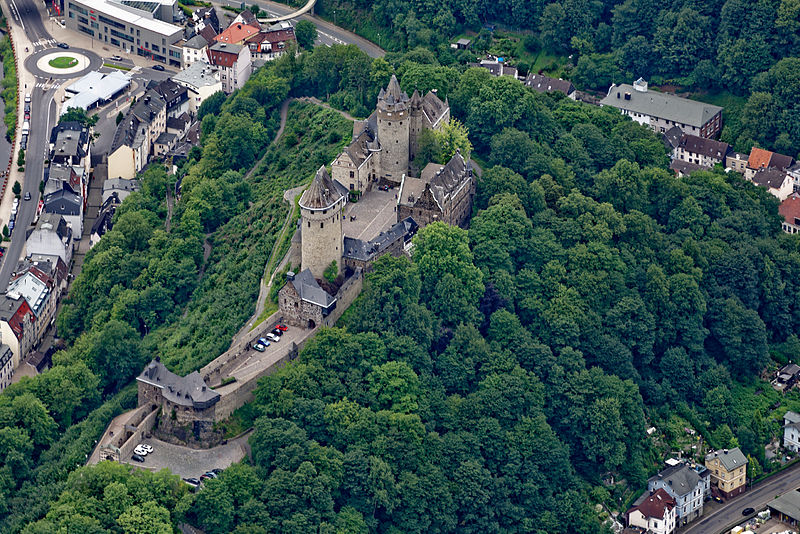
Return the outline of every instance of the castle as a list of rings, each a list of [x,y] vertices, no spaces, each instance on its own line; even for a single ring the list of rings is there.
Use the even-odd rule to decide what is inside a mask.
[[[475,192],[475,183],[470,162],[458,152],[444,165],[429,163],[417,177],[412,176],[410,165],[416,155],[423,130],[440,130],[450,119],[449,104],[430,91],[423,98],[416,89],[411,97],[401,90],[396,77],[392,76],[387,88],[380,91],[376,109],[368,119],[354,123],[353,141],[332,161],[330,176],[323,165],[317,172],[311,184],[299,199],[302,272],[298,274],[289,273],[286,284],[279,294],[279,309],[287,323],[303,327],[321,324],[336,305],[336,297],[326,292],[317,281],[342,269],[345,275],[358,271],[366,271],[379,256],[387,253],[397,255],[404,253],[418,228],[435,221],[441,221],[451,225],[464,226],[468,221]],[[343,230],[344,210],[350,196],[361,197],[376,186],[400,188],[393,201],[397,220],[390,229],[367,241],[346,236]]]

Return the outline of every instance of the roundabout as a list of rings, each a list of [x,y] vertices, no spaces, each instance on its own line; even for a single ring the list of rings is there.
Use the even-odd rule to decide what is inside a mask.
[[[83,75],[92,70],[99,69],[102,65],[102,60],[98,55],[90,51],[78,49],[64,50],[56,48],[50,48],[29,55],[25,60],[25,67],[37,77],[68,79]]]

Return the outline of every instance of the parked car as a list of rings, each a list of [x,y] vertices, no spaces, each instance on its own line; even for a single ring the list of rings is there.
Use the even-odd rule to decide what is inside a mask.
[[[257,351],[260,352],[264,352],[266,349],[266,347],[262,344],[260,342],[256,342],[256,343],[252,345],[252,348]]]
[[[134,453],[131,457],[131,459],[137,462],[141,462],[140,463],[145,461],[144,457],[138,454]]]
[[[217,478],[217,474],[212,471],[207,471],[204,475],[209,477],[210,478]]]
[[[188,484],[192,486],[196,487],[200,485],[200,480],[192,477],[193,478],[183,478],[182,480]]]
[[[278,337],[282,336],[283,333],[284,332],[277,328],[276,328],[272,330],[271,333]]]
[[[28,137],[27,135],[22,135],[21,138],[20,147],[24,150],[26,150],[27,147]]]
[[[142,456],[146,456],[148,453],[149,452],[140,445],[139,445],[134,449],[134,453]]]
[[[159,71],[165,71],[165,67],[161,65],[155,65],[151,68],[154,70]]]
[[[31,103],[28,101],[26,101],[24,105],[24,110],[26,113],[30,113],[31,109]]]
[[[122,57],[117,55],[114,55],[109,58],[114,61],[118,61],[122,60]]]
[[[143,443],[142,443],[137,446],[141,448],[146,451],[147,451],[148,454],[153,452],[155,450],[154,449],[151,445]]]
[[[274,342],[279,342],[280,340],[280,338],[272,333],[270,332],[266,334],[266,337],[270,340]]]
[[[28,201],[32,199],[30,192],[26,192],[24,196],[24,200]]]
[[[65,49],[70,49],[69,44],[62,42],[60,42],[56,45],[60,48]]]
[[[275,327],[283,332],[288,331],[288,327],[283,324],[279,324]]]
[[[742,510],[742,514],[743,516],[747,516],[751,515],[755,513],[755,509],[751,507],[749,507]]]
[[[207,479],[213,478],[207,475],[209,474],[204,474],[200,476],[200,481],[209,480]]]
[[[258,342],[262,344],[265,348],[266,347],[270,346],[270,342],[265,338],[264,337],[260,337],[258,340]]]
[[[213,469],[210,471],[218,475],[223,471],[223,469],[217,468]]]
[[[10,220],[8,224],[9,231],[13,231],[15,225],[15,221],[14,220]]]

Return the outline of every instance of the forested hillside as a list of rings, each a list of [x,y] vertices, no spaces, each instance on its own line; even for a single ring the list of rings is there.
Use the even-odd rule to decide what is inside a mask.
[[[579,89],[605,91],[613,83],[629,83],[641,76],[651,81],[651,85],[667,84],[705,95],[718,95],[727,103],[736,103],[725,115],[728,125],[722,138],[746,153],[754,143],[794,156],[800,152],[799,107],[800,88],[800,6],[793,0],[732,0],[660,2],[656,0],[507,0],[496,2],[475,2],[467,0],[428,2],[413,0],[319,0],[316,9],[322,15],[376,41],[389,50],[403,51],[418,47],[434,50],[438,61],[449,66],[475,60],[475,55],[492,48],[492,34],[484,26],[502,26],[523,39],[526,55],[549,54],[564,58],[565,68],[555,73],[572,79]],[[453,52],[448,43],[468,31],[474,40],[472,50]],[[506,54],[512,51],[499,42],[494,53]],[[524,74],[534,65],[522,60]],[[740,100],[724,98],[730,94],[744,97]]]
[[[85,532],[152,532],[188,520],[210,533],[307,532],[603,532],[592,503],[618,503],[630,494],[609,495],[600,482],[608,471],[639,489],[661,460],[644,430],[653,424],[666,434],[676,413],[687,419],[716,446],[728,446],[738,435],[741,447],[763,465],[763,446],[772,429],[761,420],[759,402],[735,403],[734,399],[774,357],[796,352],[798,346],[800,254],[797,237],[781,234],[775,198],[734,174],[707,172],[678,180],[667,169],[666,149],[655,133],[610,110],[533,92],[511,77],[492,78],[487,70],[441,65],[430,52],[416,50],[374,61],[353,47],[334,46],[270,62],[230,99],[214,98],[203,104],[203,143],[180,170],[183,191],[168,220],[165,192],[176,180],[156,166],[142,176],[142,191],[125,199],[113,229],[92,249],[57,322],[70,347],[55,356],[53,369],[6,389],[0,404],[0,531],[36,533],[75,529]],[[279,198],[283,189],[306,181],[348,141],[350,125],[335,112],[307,104],[293,105],[284,140],[268,148],[277,129],[279,104],[288,96],[314,95],[363,117],[394,72],[405,91],[436,89],[465,127],[484,170],[469,231],[432,224],[417,235],[413,259],[382,259],[340,327],[320,334],[294,363],[265,379],[240,418],[254,421],[253,465],[236,466],[195,494],[182,494],[168,477],[153,479],[167,489],[161,497],[139,488],[143,481],[106,466],[76,470],[108,420],[134,401],[128,384],[149,358],[161,355],[174,371],[188,371],[218,356],[255,307],[258,279],[288,208]],[[264,163],[251,176],[246,173],[265,153]],[[134,516],[146,530],[131,530]]]

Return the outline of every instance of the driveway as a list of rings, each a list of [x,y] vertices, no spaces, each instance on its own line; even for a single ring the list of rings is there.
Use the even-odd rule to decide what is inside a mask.
[[[368,241],[374,238],[381,232],[390,229],[397,221],[396,207],[398,188],[383,191],[374,188],[362,196],[358,202],[348,202],[345,208],[343,227],[344,235],[357,239]],[[352,216],[356,218],[351,220]]]
[[[784,471],[758,484],[753,488],[726,503],[717,509],[682,528],[675,530],[680,534],[718,534],[744,520],[741,511],[746,508],[751,507],[758,511],[764,509],[768,503],[781,494],[800,488],[800,462]]]
[[[135,462],[129,457],[123,459],[122,463],[157,471],[165,468],[182,478],[198,478],[204,473],[215,468],[224,469],[235,463],[240,461],[247,455],[249,448],[247,440],[252,432],[249,432],[225,444],[209,449],[194,449],[184,446],[172,444],[153,438],[141,441],[154,447],[153,453],[146,455],[144,463]]]

